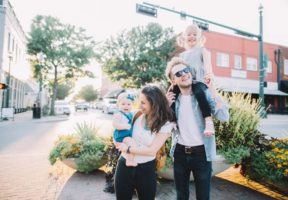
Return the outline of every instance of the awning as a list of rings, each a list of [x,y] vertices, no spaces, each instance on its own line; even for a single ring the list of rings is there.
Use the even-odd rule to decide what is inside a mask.
[[[125,92],[125,89],[115,89],[115,90],[108,92],[109,93],[105,95],[104,98],[117,98],[120,93]]]
[[[223,87],[221,88],[222,87],[218,88],[224,91],[230,92],[234,92],[249,93],[254,94],[259,94],[259,88],[253,88],[237,87]],[[285,93],[279,90],[276,90],[264,88],[264,95],[268,95],[283,96],[288,96],[288,93]]]
[[[280,83],[280,90],[284,92],[288,92],[288,80],[281,80]]]

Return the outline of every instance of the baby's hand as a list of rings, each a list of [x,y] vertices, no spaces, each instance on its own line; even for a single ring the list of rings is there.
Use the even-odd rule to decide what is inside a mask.
[[[215,76],[211,73],[207,73],[204,78],[204,81],[206,85],[210,88],[213,87],[214,77]]]
[[[213,83],[214,79],[214,74],[210,73],[206,73],[208,74],[205,74],[204,81],[208,86],[210,84]]]
[[[118,150],[122,152],[126,152],[128,148],[128,146],[124,143],[115,142],[115,146]]]
[[[130,124],[126,124],[126,129],[129,130],[131,129],[131,125]]]

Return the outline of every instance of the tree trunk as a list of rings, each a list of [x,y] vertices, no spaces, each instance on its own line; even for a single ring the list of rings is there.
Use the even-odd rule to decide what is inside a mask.
[[[54,81],[52,91],[52,99],[51,104],[50,115],[55,115],[55,113],[54,109],[56,97],[58,86],[58,75],[57,66],[54,66]]]

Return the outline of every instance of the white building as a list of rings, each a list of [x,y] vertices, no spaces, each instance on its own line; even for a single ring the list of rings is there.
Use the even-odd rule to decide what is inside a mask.
[[[5,84],[10,85],[9,90],[0,90],[0,108],[7,107],[14,107],[16,112],[20,112],[24,111],[28,107],[32,107],[36,100],[38,93],[38,87],[31,88],[28,83],[32,81],[31,77],[32,77],[31,69],[26,52],[26,37],[22,27],[16,16],[12,7],[8,0],[0,0],[0,82]],[[9,92],[9,101],[7,95]]]

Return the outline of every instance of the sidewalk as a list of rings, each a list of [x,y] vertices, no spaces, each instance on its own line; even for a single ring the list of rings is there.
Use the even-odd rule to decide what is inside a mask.
[[[106,193],[102,191],[105,187],[105,173],[101,170],[88,174],[79,173],[63,164],[62,162],[58,162],[53,166],[50,165],[47,158],[47,153],[43,153],[36,149],[36,151],[32,149],[30,154],[20,152],[11,154],[9,152],[0,154],[0,161],[1,165],[0,172],[0,200],[21,200],[19,199],[40,200],[111,200],[115,199],[115,194]],[[230,167],[230,168],[212,178],[211,193],[211,200],[271,200],[273,199],[288,200],[288,197],[273,191],[258,183],[245,179],[239,172],[240,168],[236,168]],[[39,119],[32,119],[32,111],[15,114],[15,120],[4,121],[0,122],[0,130],[2,125],[19,123],[20,127],[27,122],[39,123],[43,122],[67,120],[67,116],[50,116]],[[174,182],[161,179],[159,179],[157,187],[157,193],[156,200],[176,200],[176,194]],[[194,182],[190,182],[190,189],[191,199],[195,199],[195,191]],[[286,120],[288,116],[268,116],[268,119],[282,120]],[[44,139],[48,144],[52,141]],[[32,138],[26,138],[23,142],[29,140]],[[35,142],[39,142],[34,136]]]
[[[211,200],[271,200],[276,199],[283,200],[287,200],[288,197],[272,191],[265,187],[252,181],[249,181],[240,175],[238,170],[232,167],[212,178],[211,193]],[[58,163],[57,171],[65,172],[61,174],[62,179],[62,187],[58,191],[56,198],[58,200],[88,200],[92,199],[103,200],[110,200],[115,199],[115,194],[112,194],[103,192],[105,185],[105,175],[103,171],[96,171],[88,175],[74,171]],[[176,194],[174,182],[162,179],[158,179],[156,200],[176,200]],[[195,186],[193,180],[190,184],[190,199],[195,199]],[[135,196],[133,200],[137,199]],[[57,175],[61,175],[58,172]]]
[[[70,117],[65,115],[49,116],[43,116],[39,119],[33,119],[33,115],[32,111],[26,111],[26,112],[14,114],[14,121],[12,118],[7,120],[0,120],[0,126],[2,122],[3,123],[14,123],[27,122],[31,121],[38,122],[55,121],[68,120],[69,118]]]

